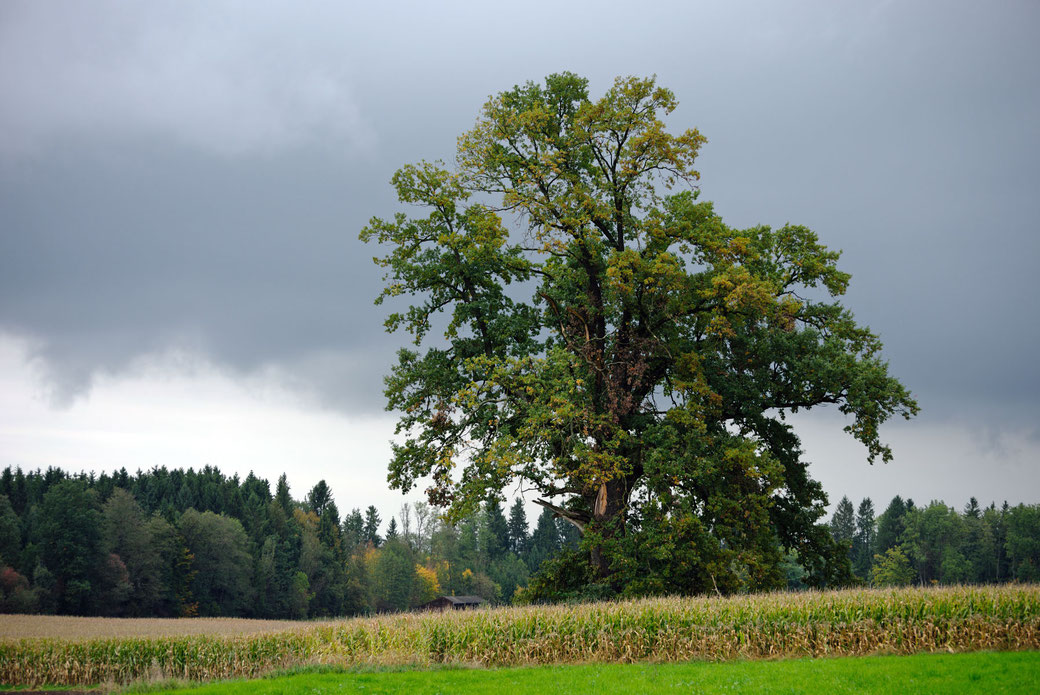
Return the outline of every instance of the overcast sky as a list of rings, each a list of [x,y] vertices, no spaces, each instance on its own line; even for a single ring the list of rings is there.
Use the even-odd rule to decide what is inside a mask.
[[[619,75],[656,75],[681,101],[669,122],[676,130],[694,126],[709,138],[699,161],[702,193],[731,225],[800,223],[812,227],[827,245],[844,250],[841,266],[854,276],[845,304],[882,336],[892,370],[920,399],[922,416],[881,430],[896,452],[892,464],[867,466],[864,449],[841,432],[841,416],[822,411],[798,419],[814,474],[833,498],[872,496],[881,509],[896,493],[916,500],[1040,502],[1040,296],[1035,275],[1040,255],[1040,2],[690,2],[660,3],[562,2],[488,3],[44,2],[0,2],[0,466],[78,470],[216,465],[226,472],[276,477],[285,470],[297,498],[325,477],[341,510],[376,503],[387,517],[406,499],[386,489],[385,472],[393,420],[382,408],[381,379],[402,339],[382,333],[378,272],[356,235],[368,219],[398,210],[387,180],[399,166],[422,159],[447,158],[490,94],[566,69],[587,76],[596,97]]]

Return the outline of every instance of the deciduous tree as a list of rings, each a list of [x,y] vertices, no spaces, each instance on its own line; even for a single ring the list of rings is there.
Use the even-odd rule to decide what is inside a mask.
[[[105,558],[101,544],[101,523],[95,494],[80,481],[62,480],[51,487],[43,496],[36,530],[43,559],[54,578],[58,613],[85,614],[91,610],[92,590],[99,588],[99,575]]]
[[[400,201],[420,209],[419,215],[373,218],[360,237],[380,244],[387,282],[378,302],[407,296],[412,305],[390,313],[385,326],[410,332],[418,348],[402,350],[385,383],[389,407],[401,413],[389,477],[392,485],[407,491],[419,478],[430,477],[429,500],[459,518],[517,478],[542,493],[544,504],[582,530],[593,578],[608,582],[629,543],[652,543],[659,525],[678,524],[694,533],[702,557],[714,556],[738,574],[764,562],[780,565],[776,544],[793,549],[811,566],[834,549],[814,526],[823,513],[825,494],[809,474],[786,413],[832,404],[850,418],[846,430],[864,444],[868,461],[892,457],[879,435],[879,426],[892,415],[912,416],[918,406],[880,358],[881,341],[838,302],[850,278],[835,265],[839,257],[804,226],[732,228],[699,196],[694,161],[705,139],[696,129],[670,134],[663,120],[678,105],[673,94],[650,79],[619,78],[598,101],[590,99],[586,80],[566,72],[491,97],[473,129],[460,137],[455,169],[425,162],[401,168],[391,179]],[[422,345],[436,324],[444,341]],[[780,582],[780,573],[755,572],[764,581]],[[505,214],[525,227],[514,230]],[[697,553],[681,561],[697,564]]]
[[[200,513],[190,508],[180,518],[180,530],[192,559],[193,579],[191,589],[202,615],[215,616],[228,616],[247,615],[252,604],[252,559],[248,550],[248,539],[240,522],[236,519],[208,511]]]

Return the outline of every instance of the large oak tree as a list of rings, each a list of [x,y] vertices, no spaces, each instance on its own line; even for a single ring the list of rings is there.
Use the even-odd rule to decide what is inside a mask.
[[[461,515],[516,480],[584,532],[589,579],[611,581],[646,580],[645,592],[776,584],[779,547],[796,550],[809,565],[823,556],[820,518],[827,497],[808,473],[786,413],[831,404],[849,417],[845,429],[864,444],[869,461],[892,456],[879,437],[878,426],[892,415],[912,416],[918,406],[880,358],[881,341],[835,299],[845,292],[850,277],[835,266],[838,256],[804,226],[730,228],[698,194],[694,160],[705,139],[697,130],[671,134],[661,119],[676,108],[675,96],[651,79],[619,78],[600,100],[590,100],[586,80],[565,72],[490,98],[474,128],[460,137],[455,167],[426,162],[401,168],[391,179],[401,202],[415,206],[419,214],[372,219],[360,238],[379,243],[386,284],[377,302],[406,296],[411,305],[388,316],[386,329],[410,332],[416,347],[402,350],[386,381],[387,408],[401,413],[388,480],[403,491],[429,476],[429,501]]]

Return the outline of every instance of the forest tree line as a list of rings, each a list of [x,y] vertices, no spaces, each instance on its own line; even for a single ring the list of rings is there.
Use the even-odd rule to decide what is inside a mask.
[[[69,475],[57,468],[26,473],[9,467],[0,474],[0,612],[125,616],[226,616],[303,619],[412,609],[441,595],[478,595],[495,604],[523,599],[524,587],[543,562],[577,546],[579,539],[573,526],[544,509],[531,531],[521,499],[505,512],[497,498],[486,501],[477,512],[452,525],[425,503],[406,504],[386,522],[375,506],[341,515],[326,482],[321,480],[300,501],[292,497],[284,474],[273,487],[251,473],[243,479],[207,466],[198,471],[158,468],[148,471]],[[848,549],[847,582],[877,585],[1035,581],[1040,579],[1040,504],[981,508],[973,497],[961,513],[939,501],[922,507],[896,496],[879,516],[868,497],[856,509],[848,498],[841,499],[829,524],[830,533]],[[806,572],[793,553],[785,563],[788,588],[803,588]]]
[[[922,584],[998,583],[1012,581],[1040,581],[1040,505],[997,506],[993,503],[983,509],[973,496],[960,512],[941,501],[933,501],[922,507],[897,495],[877,517],[872,500],[865,497],[856,508],[846,496],[837,504],[829,529],[836,540],[846,545],[854,580],[876,586]],[[789,583],[798,584],[797,570],[789,573]]]
[[[546,510],[530,531],[523,503],[518,500],[505,515],[498,500],[489,500],[476,513],[454,524],[441,520],[426,503],[406,504],[386,524],[374,505],[341,516],[326,481],[321,481],[300,500],[293,499],[284,474],[274,486],[250,473],[244,480],[208,466],[198,471],[158,468],[132,475],[125,472],[69,475],[58,469],[30,472],[7,468],[0,477],[0,611],[119,616],[230,616],[298,619],[406,610],[443,595],[478,595],[492,603],[507,602],[544,560],[577,543],[576,531]]]

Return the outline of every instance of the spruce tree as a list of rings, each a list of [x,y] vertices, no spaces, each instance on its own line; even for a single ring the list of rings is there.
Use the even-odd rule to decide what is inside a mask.
[[[485,505],[486,522],[484,547],[487,553],[489,562],[495,562],[509,550],[509,540],[508,525],[497,498],[490,498]]]
[[[830,524],[832,534],[835,539],[840,542],[846,543],[850,548],[855,534],[855,513],[853,505],[847,496],[843,496],[836,508]]]
[[[308,494],[307,499],[307,504],[314,513],[320,518],[323,514],[328,506],[332,501],[332,496],[331,491],[325,480],[320,480]]]
[[[21,529],[20,522],[6,494],[0,493],[0,567],[7,566],[17,566],[21,551]]]
[[[862,500],[857,511],[855,536],[853,540],[853,550],[852,563],[854,573],[863,580],[869,581],[876,544],[876,525],[874,507],[871,499],[867,497]]]
[[[901,537],[905,529],[905,516],[910,506],[897,494],[878,519],[877,530],[875,541],[875,554],[883,554],[889,549],[897,546],[901,541]]]
[[[363,541],[370,543],[377,548],[381,544],[382,540],[378,532],[381,521],[381,519],[374,505],[370,505],[365,512],[365,520],[363,536]]]
[[[275,498],[287,516],[291,516],[293,506],[292,499],[289,492],[289,487],[287,481],[287,476],[283,473],[279,478],[277,484]]]
[[[532,534],[527,555],[525,559],[529,569],[533,572],[546,560],[556,555],[561,546],[561,541],[552,511],[544,509],[538,518],[535,530]]]
[[[508,528],[509,546],[511,551],[522,557],[526,551],[529,543],[528,530],[528,525],[523,501],[521,498],[517,498],[511,508],[508,524]]]

